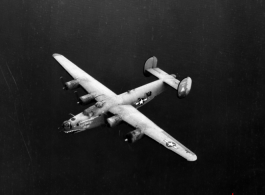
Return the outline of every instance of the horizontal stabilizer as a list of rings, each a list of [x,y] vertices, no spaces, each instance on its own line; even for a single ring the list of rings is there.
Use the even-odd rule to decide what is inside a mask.
[[[183,98],[187,96],[189,93],[191,89],[191,87],[192,81],[190,77],[188,77],[184,79],[180,82],[180,81],[176,79],[176,75],[172,74],[173,75],[170,75],[156,66],[158,61],[156,57],[150,57],[146,62],[144,66],[144,75],[147,76],[153,75],[159,79],[163,80],[163,82],[167,84],[173,88],[178,91],[178,96],[179,98]]]
[[[178,90],[179,85],[180,81],[176,79],[174,77],[172,78],[164,79],[164,81],[163,79],[164,83],[168,84],[168,85],[177,90]]]

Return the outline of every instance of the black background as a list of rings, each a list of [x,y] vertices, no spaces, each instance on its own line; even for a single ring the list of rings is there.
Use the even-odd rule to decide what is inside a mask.
[[[45,0],[1,0],[0,5],[0,65],[1,69],[0,82],[0,122],[1,126],[0,131],[0,194],[187,194],[261,194],[265,192],[264,141],[264,134],[265,18],[264,0],[251,1],[233,0],[110,0]],[[53,52],[62,54],[118,94],[154,80],[143,76],[142,69],[145,62],[150,56],[158,57],[158,67],[169,73],[175,73],[180,80],[189,75],[193,80],[193,86],[190,94],[186,99],[178,100],[175,91],[170,89],[139,110],[199,156],[197,162],[189,162],[146,137],[135,144],[129,145],[123,141],[123,135],[131,130],[128,126],[122,125],[112,129],[104,127],[93,129],[79,134],[69,135],[58,133],[57,126],[70,117],[67,113],[77,114],[86,108],[78,105],[72,91],[62,91],[59,77],[63,75],[67,81],[71,79],[52,57]],[[81,90],[80,94],[86,93]]]

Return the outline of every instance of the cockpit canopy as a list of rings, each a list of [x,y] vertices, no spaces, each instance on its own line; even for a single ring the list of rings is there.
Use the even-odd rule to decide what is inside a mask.
[[[91,109],[87,108],[89,109],[84,110],[83,113],[86,117],[87,116],[91,117],[95,114],[94,113]]]
[[[105,105],[105,101],[100,101],[96,103],[92,106],[84,110],[83,113],[85,116],[92,117],[92,116],[100,114],[100,112],[101,108]]]

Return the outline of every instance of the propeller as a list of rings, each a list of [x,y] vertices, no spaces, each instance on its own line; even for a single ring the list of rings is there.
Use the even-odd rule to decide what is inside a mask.
[[[77,91],[74,92],[78,101],[77,102],[78,105],[81,105],[82,103],[80,100],[79,96]]]
[[[65,83],[63,77],[60,77],[61,83],[62,81],[63,89],[64,90],[66,90]]]

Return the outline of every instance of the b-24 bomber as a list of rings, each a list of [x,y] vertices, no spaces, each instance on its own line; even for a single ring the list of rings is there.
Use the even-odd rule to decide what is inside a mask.
[[[81,87],[89,93],[80,97],[77,95],[78,99],[78,103],[84,105],[93,103],[92,105],[80,113],[63,122],[62,127],[64,133],[77,133],[106,124],[110,127],[114,127],[123,121],[136,129],[125,135],[125,142],[133,143],[140,139],[144,134],[155,140],[167,148],[183,157],[189,161],[194,161],[198,158],[195,154],[179,142],[163,130],[139,111],[137,109],[148,103],[156,96],[163,92],[167,86],[170,86],[177,91],[177,95],[180,99],[186,97],[190,92],[192,81],[190,77],[185,78],[180,82],[174,74],[170,75],[157,67],[157,57],[152,57],[147,60],[144,66],[143,72],[146,77],[153,75],[158,78],[157,80],[134,89],[130,90],[118,95],[109,89],[77,66],[62,55],[58,54],[53,54],[53,56],[57,61],[73,78],[73,80],[64,83],[64,89],[68,89],[72,90]]]

